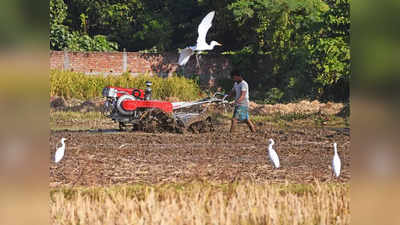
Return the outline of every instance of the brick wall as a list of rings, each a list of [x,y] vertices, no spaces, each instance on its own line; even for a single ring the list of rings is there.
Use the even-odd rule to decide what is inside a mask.
[[[153,53],[125,52],[74,52],[50,51],[50,69],[69,70],[83,72],[87,74],[120,74],[124,72],[128,72],[132,74],[136,74],[147,73],[162,76],[171,76],[174,72],[188,76],[195,74],[199,74],[201,78],[207,80],[211,75],[215,77],[228,77],[231,70],[231,65],[228,59],[223,56],[210,53],[206,55],[199,55],[200,67],[197,66],[196,57],[192,56],[187,64],[183,67],[177,65],[178,53],[163,53],[159,54]]]

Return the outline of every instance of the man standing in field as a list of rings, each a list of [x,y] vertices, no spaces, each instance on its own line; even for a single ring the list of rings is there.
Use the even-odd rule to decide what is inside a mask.
[[[235,95],[235,106],[233,115],[232,120],[230,132],[233,133],[238,122],[246,122],[246,123],[251,131],[252,132],[256,132],[254,124],[250,121],[248,112],[249,100],[249,90],[247,82],[245,81],[238,70],[233,70],[231,73],[231,78],[235,81],[234,86],[228,96],[228,97],[233,96],[234,93]]]

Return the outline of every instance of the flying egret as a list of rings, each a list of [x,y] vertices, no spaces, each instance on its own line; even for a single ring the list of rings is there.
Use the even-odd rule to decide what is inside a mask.
[[[212,50],[215,46],[219,46],[223,45],[215,41],[211,41],[208,45],[206,41],[206,36],[208,31],[211,27],[212,25],[212,21],[216,11],[212,11],[205,16],[198,27],[198,33],[197,44],[194,46],[189,46],[184,49],[180,51],[178,62],[179,65],[182,66],[186,64],[191,56],[192,55],[196,52],[200,52],[206,50]],[[197,57],[197,53],[196,55],[197,63],[199,64]]]
[[[269,143],[268,150],[270,159],[273,163],[275,167],[275,168],[279,168],[280,166],[279,158],[276,152],[272,147],[275,143],[273,139],[269,139]]]
[[[334,148],[334,156],[332,162],[332,168],[334,173],[336,177],[339,177],[341,169],[341,161],[337,152],[337,143],[335,143],[333,144]]]
[[[55,163],[57,163],[63,158],[65,150],[65,142],[63,141],[67,140],[66,138],[62,138],[61,141],[62,146],[57,149],[55,155],[55,160],[54,158]]]

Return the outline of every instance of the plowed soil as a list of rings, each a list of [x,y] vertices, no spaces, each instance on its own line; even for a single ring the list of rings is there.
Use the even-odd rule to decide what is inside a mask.
[[[283,182],[308,183],[317,180],[323,182],[348,182],[350,178],[350,141],[349,130],[345,128],[282,128],[258,124],[256,133],[249,133],[247,128],[244,124],[240,125],[234,135],[229,133],[229,124],[215,125],[216,130],[210,133],[192,134],[153,133],[133,132],[121,132],[113,130],[51,131],[50,140],[50,186],[83,186],[140,183],[158,183],[181,182],[196,180],[204,180],[218,182],[227,182],[243,180],[251,180],[257,182]],[[339,179],[333,177],[330,166],[333,155],[333,142],[337,142],[339,154],[342,160],[342,173]],[[274,147],[281,159],[281,168],[275,170],[268,158],[267,145],[268,138],[273,138],[276,143]],[[67,138],[65,155],[62,161],[56,165],[52,160],[61,136]]]

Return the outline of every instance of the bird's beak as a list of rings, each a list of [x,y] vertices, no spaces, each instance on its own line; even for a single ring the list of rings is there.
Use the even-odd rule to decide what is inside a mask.
[[[222,44],[218,43],[218,46],[222,46]]]

